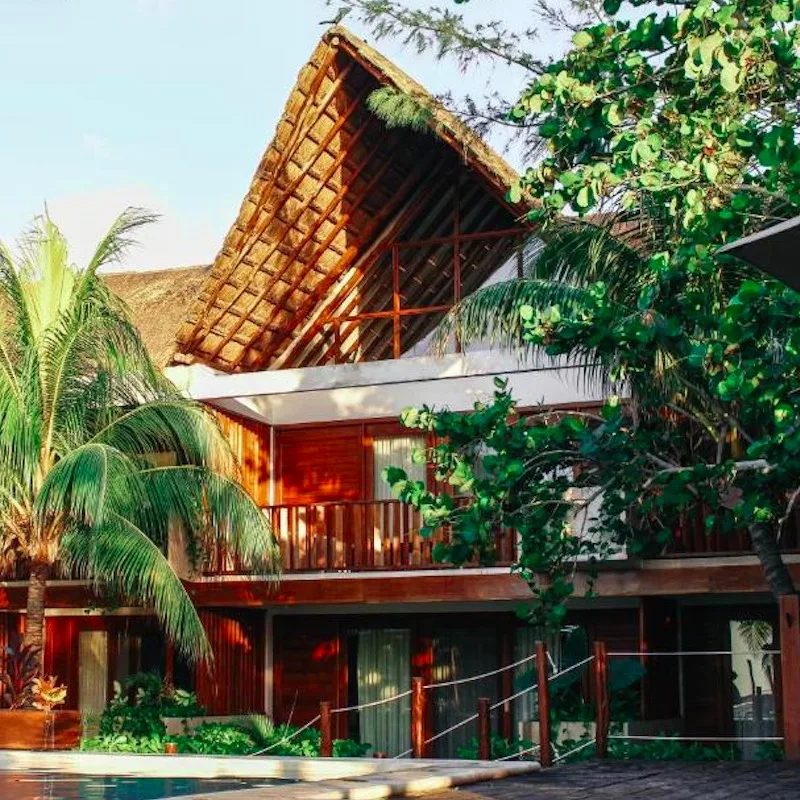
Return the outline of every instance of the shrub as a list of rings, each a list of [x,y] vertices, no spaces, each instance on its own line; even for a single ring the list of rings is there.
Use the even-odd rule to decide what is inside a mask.
[[[490,745],[491,759],[494,760],[514,755],[520,751],[532,748],[533,744],[530,740],[509,740],[497,735],[492,735]],[[479,757],[479,744],[477,738],[473,738],[468,744],[457,748],[457,758],[462,759],[477,760]],[[534,758],[536,753],[529,753],[521,758]]]

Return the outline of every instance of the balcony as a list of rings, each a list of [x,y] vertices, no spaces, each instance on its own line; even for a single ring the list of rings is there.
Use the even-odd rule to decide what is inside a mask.
[[[433,550],[436,545],[447,541],[448,530],[437,530],[428,538],[420,534],[421,518],[417,510],[396,500],[374,501],[354,501],[272,506],[265,509],[280,545],[282,569],[286,573],[317,571],[351,571],[440,569],[447,566],[433,560]],[[497,533],[496,540],[497,566],[509,566],[516,557],[516,539],[512,530]],[[206,574],[211,575],[247,573],[235,560],[224,554],[217,554],[206,569]]]

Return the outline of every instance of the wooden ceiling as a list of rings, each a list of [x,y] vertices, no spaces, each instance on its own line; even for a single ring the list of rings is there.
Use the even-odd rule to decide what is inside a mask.
[[[450,114],[434,104],[429,133],[388,127],[366,106],[371,91],[385,84],[419,96],[425,91],[374,50],[341,27],[329,30],[299,74],[272,142],[266,150],[236,220],[177,336],[181,360],[198,361],[225,371],[244,371],[323,364],[331,360],[369,360],[392,357],[393,320],[385,316],[398,303],[404,309],[445,306],[477,287],[514,251],[514,238],[475,239],[470,234],[518,227],[526,208],[509,206],[504,195],[516,175],[501,159]],[[436,316],[418,315],[401,318],[403,351],[410,349],[431,331]],[[452,242],[439,241],[457,229],[464,237],[455,259]],[[425,246],[391,248],[392,243],[425,240]],[[454,291],[453,271],[462,273]]]

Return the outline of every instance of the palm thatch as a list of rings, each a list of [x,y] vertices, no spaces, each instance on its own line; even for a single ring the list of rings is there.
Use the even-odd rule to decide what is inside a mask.
[[[391,348],[391,321],[383,317],[350,324],[353,315],[382,314],[392,305],[392,264],[387,242],[449,237],[454,229],[454,209],[464,209],[457,223],[462,234],[515,228],[527,207],[507,202],[506,193],[517,177],[512,169],[461,122],[432,99],[425,89],[348,30],[338,26],[327,31],[298,76],[272,140],[263,156],[238,215],[211,270],[178,333],[180,354],[230,372],[322,364],[330,357],[333,335],[357,341],[355,360],[385,358]],[[439,245],[403,258],[401,296],[404,307],[436,307],[452,301],[452,253]],[[368,98],[379,87],[390,87],[425,104],[428,131],[390,127],[370,110]],[[460,251],[463,295],[480,286],[515,245],[507,241],[471,242]],[[404,346],[412,346],[431,331],[431,319],[404,319]],[[344,318],[343,332],[331,327]]]
[[[196,266],[155,271],[135,271],[106,273],[101,276],[110,290],[124,301],[154,363],[163,368],[170,365],[173,361],[177,346],[175,335],[181,324],[187,308],[197,296],[211,269],[209,265]]]

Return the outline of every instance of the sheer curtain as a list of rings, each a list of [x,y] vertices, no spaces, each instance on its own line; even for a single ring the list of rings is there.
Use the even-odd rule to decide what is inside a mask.
[[[394,499],[389,484],[383,479],[382,474],[384,468],[391,466],[403,468],[411,481],[425,481],[425,465],[414,463],[412,459],[413,452],[418,448],[424,447],[425,442],[424,438],[416,436],[401,436],[399,437],[382,437],[373,439],[373,496],[375,500],[387,500]]]
[[[384,699],[408,690],[410,686],[410,631],[403,629],[363,630],[358,632],[357,676],[358,688],[358,703],[362,704]],[[359,711],[359,730],[361,742],[371,744],[373,751],[385,752],[391,757],[410,749],[410,695],[401,699]]]

